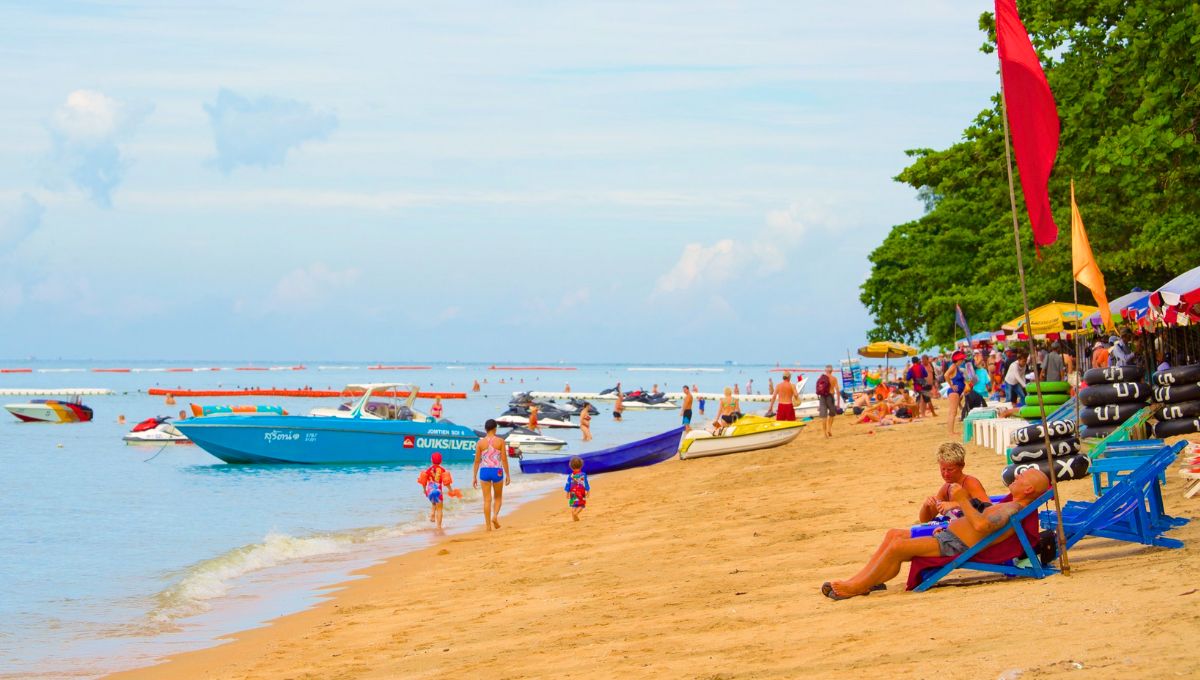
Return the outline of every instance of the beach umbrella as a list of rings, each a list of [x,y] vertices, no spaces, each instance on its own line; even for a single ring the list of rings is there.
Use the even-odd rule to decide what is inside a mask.
[[[1126,319],[1130,318],[1130,311],[1137,316],[1144,315],[1148,306],[1148,299],[1150,292],[1135,288],[1134,290],[1113,300],[1109,304],[1110,312],[1115,316],[1119,316]],[[1086,324],[1091,327],[1099,329],[1102,325],[1102,317],[1097,311],[1086,319]]]
[[[960,338],[957,342],[958,345],[967,344],[965,345],[974,346],[978,343],[985,342],[994,342],[994,334],[991,332],[984,332],[977,333],[967,338]]]
[[[858,349],[858,352],[861,356],[871,358],[885,358],[885,372],[884,377],[886,380],[887,370],[890,367],[890,358],[897,358],[917,355],[918,349],[904,344],[888,341],[877,341]]]
[[[1189,321],[1200,321],[1200,267],[1197,267],[1169,281],[1149,296],[1149,305],[1156,315],[1170,325]]]
[[[888,341],[878,341],[858,349],[858,355],[869,358],[896,358],[908,356],[913,356],[917,354],[918,349],[904,344]]]
[[[1002,325],[1002,329],[1008,331],[1024,331],[1031,335],[1038,336],[1045,335],[1049,333],[1061,333],[1071,328],[1078,328],[1086,317],[1099,311],[1098,307],[1086,305],[1077,305],[1070,303],[1052,302],[1029,311],[1032,330],[1025,329],[1025,319],[1024,314]]]

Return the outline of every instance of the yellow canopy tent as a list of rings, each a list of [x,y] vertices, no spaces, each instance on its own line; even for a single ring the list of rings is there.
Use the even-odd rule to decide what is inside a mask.
[[[887,341],[878,341],[857,349],[860,356],[871,358],[896,358],[908,356],[915,356],[919,349],[899,343]]]
[[[1052,302],[1030,311],[1030,319],[1033,331],[1027,334],[1038,336],[1050,333],[1059,333],[1069,330],[1078,329],[1086,318],[1099,311],[1097,307],[1070,303]],[[1022,315],[1002,325],[1003,330],[1012,332],[1025,331],[1025,319]]]

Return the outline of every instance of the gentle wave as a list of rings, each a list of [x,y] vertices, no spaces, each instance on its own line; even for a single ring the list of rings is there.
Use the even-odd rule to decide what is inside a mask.
[[[630,367],[626,370],[637,372],[679,372],[720,373],[726,370],[722,368],[700,367]]]
[[[215,557],[196,563],[187,569],[180,580],[155,596],[156,605],[148,616],[151,625],[158,628],[173,627],[174,620],[206,612],[212,607],[208,602],[226,595],[237,579],[257,571],[317,557],[354,551],[378,541],[413,535],[431,529],[423,513],[421,518],[393,525],[360,528],[337,532],[320,532],[305,536],[294,536],[284,533],[268,533],[261,542],[238,547]],[[451,499],[447,504],[445,519],[453,525],[455,519],[478,511],[479,491],[469,488],[463,489],[464,499]],[[522,497],[531,492],[552,488],[560,484],[559,479],[515,479],[509,494]]]

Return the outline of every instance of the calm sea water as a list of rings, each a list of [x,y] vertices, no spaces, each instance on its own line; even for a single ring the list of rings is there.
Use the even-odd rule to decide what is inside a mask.
[[[765,366],[646,367],[595,365],[562,372],[490,371],[488,365],[435,365],[428,371],[376,371],[360,365],[308,363],[303,371],[166,373],[158,368],[212,365],[193,362],[122,363],[131,373],[96,373],[82,368],[117,367],[118,363],[9,361],[0,367],[31,367],[33,374],[0,374],[0,387],[104,387],[117,394],[84,399],[95,411],[94,422],[65,425],[27,424],[0,412],[0,677],[89,677],[209,643],[216,637],[311,605],[326,586],[383,557],[426,545],[435,535],[425,516],[428,507],[415,480],[420,468],[408,466],[328,467],[226,465],[194,446],[128,446],[120,439],[136,422],[149,416],[176,414],[189,400],[171,406],[145,393],[150,387],[341,387],[350,382],[412,382],[428,389],[469,392],[473,379],[488,382],[466,401],[445,401],[445,418],[476,427],[504,410],[513,390],[561,390],[568,381],[575,391],[599,391],[621,381],[626,389],[657,384],[672,391],[685,381],[709,392],[754,378],[757,391],[764,391],[770,374]],[[569,442],[567,452],[595,450],[676,427],[676,412],[629,411],[619,424],[605,411],[593,420],[595,441],[583,445],[576,430],[550,431]],[[479,522],[479,497],[468,488],[465,498],[447,509],[446,527],[449,532],[473,529]],[[519,476],[506,494],[509,505],[560,488],[558,479]],[[197,403],[278,403],[296,414],[337,400],[210,397]],[[469,480],[470,467],[450,467],[458,480]],[[4,404],[24,400],[20,397],[0,397]]]

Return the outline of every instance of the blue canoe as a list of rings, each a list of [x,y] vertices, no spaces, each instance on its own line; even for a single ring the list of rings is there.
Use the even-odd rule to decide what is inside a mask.
[[[676,455],[684,428],[680,427],[645,439],[617,446],[609,449],[581,454],[577,456],[584,461],[583,471],[589,475],[651,465],[670,459]],[[550,458],[524,459],[520,461],[521,472],[528,474],[552,473],[570,474],[569,462],[572,456]]]
[[[441,452],[445,463],[468,463],[473,461],[477,436],[471,428],[446,422],[424,422],[311,416],[229,415],[195,418],[177,422],[176,427],[195,444],[224,462],[236,464],[345,464],[382,463],[427,465],[433,451]]]

